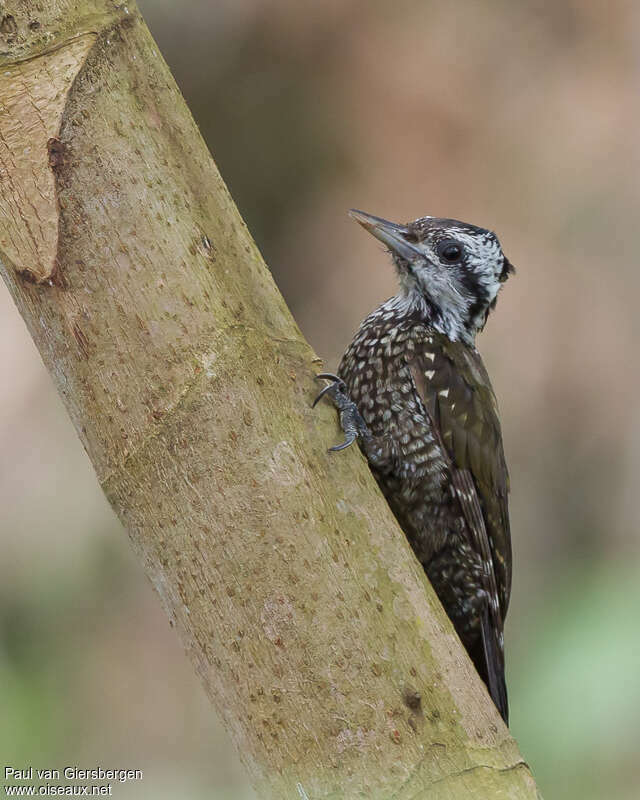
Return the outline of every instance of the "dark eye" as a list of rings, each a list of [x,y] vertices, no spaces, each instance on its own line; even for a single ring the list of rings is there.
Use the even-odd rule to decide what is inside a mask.
[[[456,263],[461,261],[464,255],[464,248],[460,243],[450,240],[441,241],[437,248],[437,252],[441,259],[449,263]]]

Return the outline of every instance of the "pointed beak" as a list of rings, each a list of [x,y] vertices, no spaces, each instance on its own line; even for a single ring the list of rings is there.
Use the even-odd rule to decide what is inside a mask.
[[[351,209],[348,214],[370,233],[382,242],[393,252],[408,261],[413,261],[417,258],[425,259],[424,254],[416,247],[407,241],[405,236],[411,233],[407,227],[366,213],[356,209]]]

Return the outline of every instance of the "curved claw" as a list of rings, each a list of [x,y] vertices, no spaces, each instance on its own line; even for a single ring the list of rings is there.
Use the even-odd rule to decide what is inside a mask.
[[[342,382],[342,379],[338,376],[332,373],[320,373],[315,376],[316,379],[327,379],[332,380],[336,382]]]
[[[335,384],[329,384],[323,388],[318,395],[314,401],[311,408],[315,408],[316,405],[325,394],[333,388]]]
[[[312,407],[313,409],[321,398],[328,392],[333,389],[343,392],[346,391],[346,386],[340,377],[332,373],[320,373],[315,376],[316,380],[324,379],[334,381],[322,389],[314,401]]]
[[[352,445],[357,438],[355,434],[351,435],[351,434],[347,436],[346,441],[339,445],[333,446],[328,449],[329,452],[334,451],[339,451],[343,450]]]
[[[343,443],[328,448],[329,452],[341,451],[352,445],[360,435],[365,436],[368,432],[366,426],[355,405],[348,395],[346,385],[340,377],[332,373],[319,373],[315,378],[332,381],[323,387],[313,402],[313,408],[328,393],[335,407],[340,413],[340,423],[346,438]]]

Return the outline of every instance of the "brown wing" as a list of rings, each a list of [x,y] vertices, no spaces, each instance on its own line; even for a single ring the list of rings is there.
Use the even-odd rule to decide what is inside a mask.
[[[480,655],[472,657],[486,681],[491,695],[506,721],[507,709],[502,633],[509,598],[511,579],[511,556],[508,514],[508,476],[503,451],[496,401],[486,371],[478,353],[459,343],[452,343],[445,337],[432,335],[432,347],[415,355],[409,365],[415,385],[449,458],[452,482],[466,521],[471,545],[486,567],[484,581],[489,602],[481,621]]]
[[[452,341],[440,334],[432,334],[433,347],[415,355],[411,368],[416,386],[441,436],[454,468],[470,473],[486,528],[486,539],[493,562],[502,619],[506,616],[511,588],[511,544],[508,511],[509,480],[504,454],[496,400],[486,370],[478,353],[462,343]],[[473,510],[463,502],[465,517]]]

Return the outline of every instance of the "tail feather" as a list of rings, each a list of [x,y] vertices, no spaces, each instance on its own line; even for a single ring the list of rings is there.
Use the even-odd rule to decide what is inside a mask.
[[[481,627],[481,634],[476,644],[469,652],[479,674],[485,683],[492,699],[507,726],[509,716],[507,691],[506,687],[503,651],[497,638],[497,633],[492,626],[488,612],[483,615]]]

